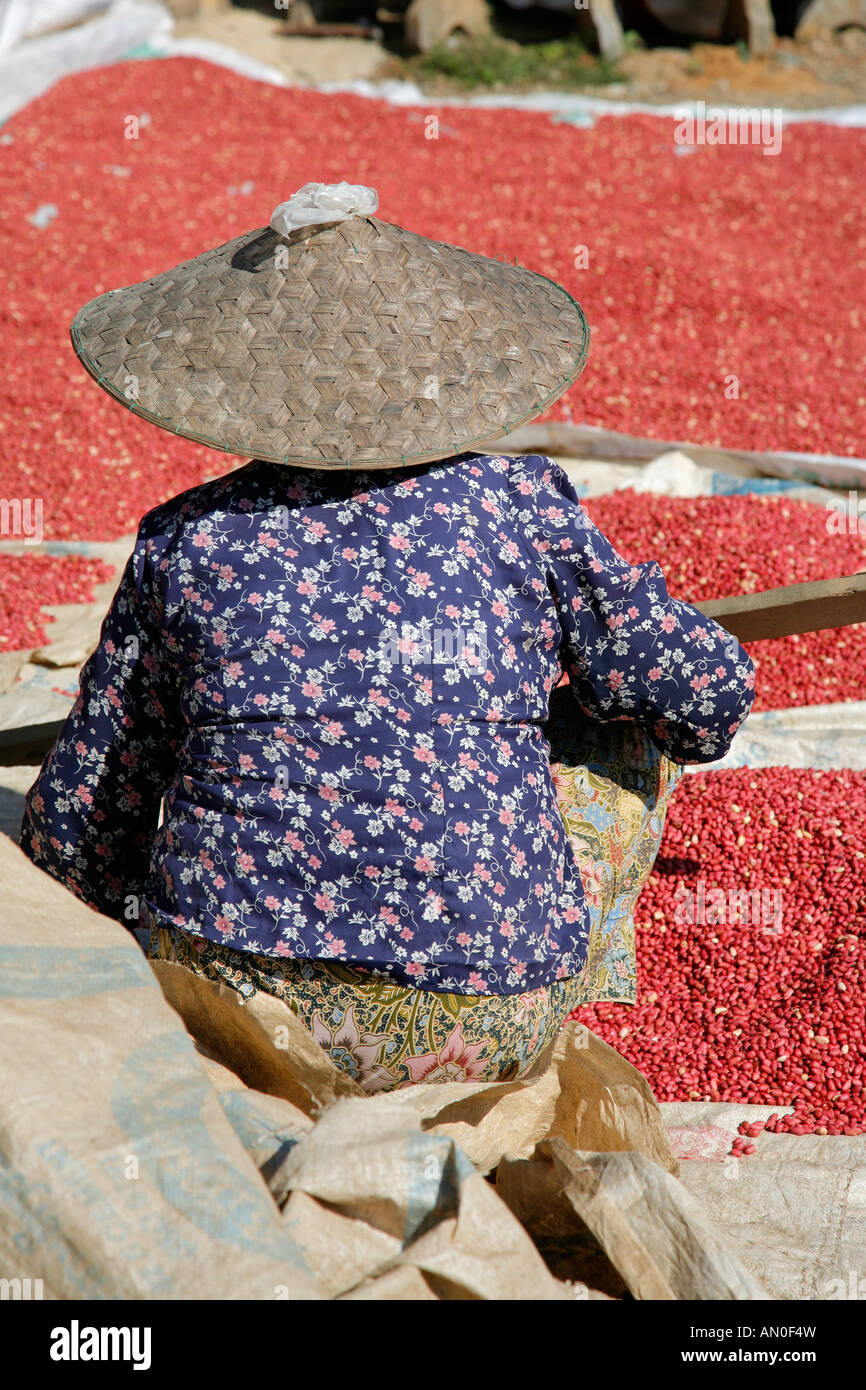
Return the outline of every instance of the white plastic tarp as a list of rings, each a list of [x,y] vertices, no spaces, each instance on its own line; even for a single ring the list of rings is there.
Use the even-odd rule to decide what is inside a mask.
[[[87,22],[38,37],[28,38],[17,32],[21,12],[11,10],[4,12],[8,49],[0,48],[0,123],[51,88],[59,80],[72,73],[117,62],[139,47],[166,41],[171,35],[173,21],[169,12],[155,0],[116,0],[104,14]]]
[[[0,0],[0,53],[6,53],[25,40],[75,25],[109,7],[111,0]]]

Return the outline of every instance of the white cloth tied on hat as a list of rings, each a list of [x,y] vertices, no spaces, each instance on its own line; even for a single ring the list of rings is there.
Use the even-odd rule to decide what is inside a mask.
[[[369,216],[375,213],[379,203],[377,190],[368,187],[344,182],[330,185],[312,182],[303,186],[287,201],[279,205],[274,211],[270,220],[270,227],[281,235],[287,236],[296,229],[306,226],[341,222],[353,216]]]

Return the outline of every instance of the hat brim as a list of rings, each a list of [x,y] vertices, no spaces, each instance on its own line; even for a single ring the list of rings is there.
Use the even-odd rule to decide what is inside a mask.
[[[421,237],[375,218],[354,218],[282,237],[268,227],[252,231],[142,283],[100,295],[77,313],[70,330],[75,352],[98,384],[135,414],[167,430],[228,453],[310,467],[390,467],[423,462],[482,447],[537,417],[567,390],[586,365],[590,336],[585,314],[563,287],[537,273]]]

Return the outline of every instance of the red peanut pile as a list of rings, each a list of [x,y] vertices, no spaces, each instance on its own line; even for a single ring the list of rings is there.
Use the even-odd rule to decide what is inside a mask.
[[[626,492],[586,499],[585,508],[591,517],[629,561],[659,560],[673,596],[696,601],[854,573],[866,567],[866,534],[828,532],[828,511],[821,506],[785,498],[754,495],[684,498]],[[748,644],[757,668],[755,709],[777,709],[866,698],[866,623],[849,627]]]
[[[111,566],[97,559],[82,556],[20,555],[0,556],[0,652],[38,647],[50,640],[51,616],[40,612],[43,604],[84,603],[94,600],[94,585],[110,580],[115,572]]]
[[[645,1073],[659,1100],[705,1100],[795,1107],[793,1115],[772,1117],[765,1127],[776,1132],[847,1134],[865,1133],[863,1028],[866,993],[866,857],[862,832],[866,810],[866,772],[771,769],[691,773],[674,794],[657,863],[637,905],[639,986],[638,1006],[600,1005],[579,1010],[577,1016]],[[745,910],[746,921],[735,920],[732,890],[765,889],[769,912]],[[683,888],[690,888],[696,905],[699,881],[704,883],[704,920],[687,921]],[[726,904],[710,911],[711,888],[722,889]],[[745,1125],[740,1134],[754,1139],[760,1130]]]

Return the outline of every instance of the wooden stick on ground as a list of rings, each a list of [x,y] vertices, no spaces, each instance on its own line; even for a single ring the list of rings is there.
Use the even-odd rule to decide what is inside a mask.
[[[332,37],[352,37],[366,39],[372,39],[376,36],[372,26],[366,26],[350,23],[314,23],[310,24],[286,22],[275,30],[278,35],[289,37],[327,38]]]

